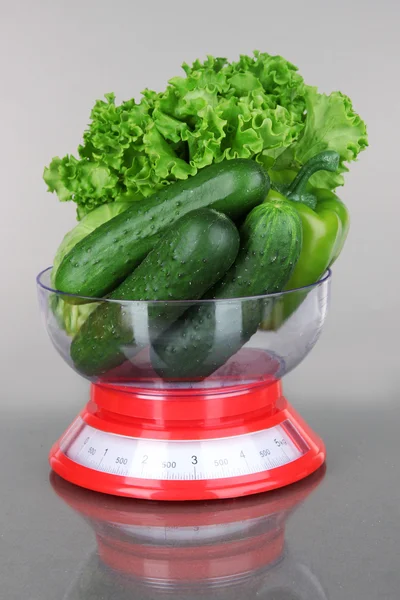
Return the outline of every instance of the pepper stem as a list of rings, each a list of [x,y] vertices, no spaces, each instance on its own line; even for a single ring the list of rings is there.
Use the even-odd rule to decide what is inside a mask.
[[[322,170],[334,172],[339,168],[340,155],[336,152],[327,150],[316,155],[307,161],[300,170],[296,177],[287,189],[286,196],[289,198],[295,194],[297,200],[304,194],[305,194],[307,185],[310,178],[315,172]]]

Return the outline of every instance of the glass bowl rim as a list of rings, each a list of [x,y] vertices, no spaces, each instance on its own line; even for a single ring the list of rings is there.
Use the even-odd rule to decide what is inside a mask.
[[[85,296],[64,292],[53,288],[47,285],[40,279],[54,267],[50,266],[40,271],[36,278],[36,283],[38,287],[60,297],[73,298],[81,302],[71,303],[77,305],[98,302],[106,302],[126,305],[131,303],[138,304],[161,304],[165,305],[186,304],[225,303],[235,301],[243,301],[260,300],[280,297],[303,291],[310,290],[320,286],[330,280],[332,275],[332,271],[329,267],[317,282],[308,285],[279,292],[254,296],[249,296],[229,298],[207,299],[177,300],[121,300],[104,297],[99,297]]]

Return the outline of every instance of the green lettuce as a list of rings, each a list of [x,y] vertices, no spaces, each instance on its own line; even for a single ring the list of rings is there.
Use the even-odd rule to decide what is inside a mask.
[[[102,205],[88,214],[70,231],[66,234],[56,252],[53,262],[53,267],[51,273],[51,282],[54,287],[55,275],[57,270],[63,258],[78,242],[89,234],[95,229],[115,216],[125,211],[130,205],[130,203],[122,202],[114,202],[114,203]],[[91,312],[96,308],[97,303],[91,303],[75,305],[64,301],[61,295],[56,294],[52,294],[51,299],[51,307],[59,325],[69,335],[74,336]]]
[[[350,98],[339,92],[334,92],[329,95],[319,94],[316,88],[308,87],[306,97],[307,116],[304,130],[298,141],[282,153],[274,165],[272,177],[276,180],[280,178],[280,183],[284,183],[285,176],[282,171],[293,170],[287,176],[288,181],[292,179],[293,172],[297,172],[299,168],[313,156],[325,150],[334,150],[340,154],[340,165],[337,172],[331,173],[322,170],[311,177],[310,183],[313,187],[333,189],[344,184],[343,173],[349,171],[345,163],[356,160],[358,154],[368,146],[366,126],[358,114],[354,112]]]
[[[314,176],[312,184],[333,189],[343,184],[343,173],[347,170],[346,163],[354,160],[367,144],[365,124],[355,112],[348,97],[336,91],[328,97],[306,85],[296,66],[279,56],[256,52],[251,56],[241,56],[237,63],[210,56],[203,62],[195,61],[191,66],[183,64],[184,75],[170,79],[165,90],[159,93],[148,89],[143,91],[139,103],[132,99],[117,105],[114,94],[107,94],[104,100],[98,100],[92,109],[90,123],[83,135],[83,142],[78,149],[79,159],[69,154],[63,158],[56,157],[43,172],[49,191],[56,193],[61,201],[74,201],[77,205],[78,220],[100,205],[120,201],[137,202],[171,183],[192,176],[200,169],[214,162],[236,158],[252,158],[264,166],[274,180],[282,181],[295,174],[308,157],[326,148],[338,151],[341,158],[340,172],[336,174],[319,173]]]

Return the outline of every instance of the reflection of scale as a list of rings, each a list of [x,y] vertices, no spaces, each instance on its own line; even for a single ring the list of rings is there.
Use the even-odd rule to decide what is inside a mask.
[[[266,491],[293,483],[311,474],[324,463],[325,449],[322,441],[303,420],[282,395],[281,377],[300,363],[318,339],[327,311],[330,277],[328,273],[321,281],[310,287],[285,293],[282,300],[296,302],[297,310],[275,330],[264,326],[241,348],[208,377],[196,379],[163,380],[153,368],[149,346],[127,358],[123,363],[92,383],[90,402],[51,450],[50,463],[55,472],[72,483],[103,493],[155,500],[195,500],[236,497]],[[71,366],[70,343],[51,309],[55,293],[49,286],[49,270],[38,276],[39,295],[48,332],[56,348]],[[129,315],[147,310],[147,302],[129,302]],[[247,301],[254,303],[254,299],[233,299],[225,301],[243,312]],[[266,296],[261,300],[269,306],[277,299]],[[242,331],[234,329],[235,335]]]
[[[309,478],[286,489],[249,498],[225,501],[217,504],[192,503],[184,507],[179,503],[152,503],[107,497],[75,488],[54,474],[51,478],[53,487],[58,495],[89,522],[96,535],[98,554],[92,556],[67,594],[64,600],[87,600],[94,598],[125,600],[136,598],[142,600],[172,597],[176,600],[259,598],[266,600],[327,600],[318,581],[308,568],[296,561],[286,547],[284,537],[286,520],[295,509],[317,486],[323,477],[324,471],[320,470]]]

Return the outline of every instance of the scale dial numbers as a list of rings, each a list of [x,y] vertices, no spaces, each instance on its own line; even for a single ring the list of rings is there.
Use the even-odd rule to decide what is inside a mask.
[[[285,422],[272,428],[243,435],[214,439],[179,441],[133,438],[94,429],[78,417],[64,437],[60,445],[61,449],[68,458],[78,464],[98,471],[124,477],[159,480],[208,480],[243,476],[280,467],[299,458],[307,451],[307,447],[297,432],[289,422]]]

